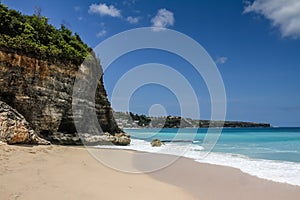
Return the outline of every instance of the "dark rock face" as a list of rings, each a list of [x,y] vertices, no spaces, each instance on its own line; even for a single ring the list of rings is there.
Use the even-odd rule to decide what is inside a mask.
[[[42,137],[50,141],[57,140],[56,133],[65,134],[75,136],[76,130],[72,110],[72,97],[74,84],[79,67],[73,65],[53,64],[40,60],[26,56],[13,53],[9,53],[5,51],[0,51],[0,100],[5,102],[23,115],[33,129]],[[114,119],[111,107],[101,78],[98,82],[95,95],[95,106],[91,108],[95,111],[97,119],[103,131],[113,135],[123,132],[117,125]],[[76,120],[82,121],[87,120],[86,116],[79,114],[76,115]],[[97,67],[101,68],[100,63]]]
[[[51,143],[39,137],[35,132],[30,126],[29,124],[22,115],[5,103],[0,101],[0,140],[9,144],[34,144],[47,145]]]

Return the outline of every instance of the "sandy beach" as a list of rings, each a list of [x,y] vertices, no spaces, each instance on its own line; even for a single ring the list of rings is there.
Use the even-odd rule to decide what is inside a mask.
[[[203,199],[207,200],[212,199],[260,199],[269,200],[284,199],[295,200],[300,198],[300,187],[263,180],[243,173],[239,170],[227,167],[205,164],[201,164],[189,159],[181,158],[171,165],[167,167],[151,173],[142,173],[136,174],[120,172],[102,164],[97,160],[83,147],[49,146],[11,146],[4,144],[0,144],[0,199],[22,199],[26,200],[45,199],[137,199]],[[120,150],[97,150],[93,149],[93,151],[98,151],[103,154],[108,155],[114,160],[119,160],[119,167],[123,163],[128,167],[139,169],[142,166],[149,165],[152,159],[164,160],[173,157],[159,154],[151,155],[148,163],[141,159],[144,154],[139,152]]]

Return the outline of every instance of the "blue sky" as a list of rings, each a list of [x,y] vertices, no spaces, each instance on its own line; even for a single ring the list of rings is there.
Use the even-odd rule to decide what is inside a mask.
[[[25,14],[33,14],[36,6],[40,7],[42,15],[48,17],[50,23],[58,27],[63,23],[73,31],[77,32],[87,44],[93,47],[111,36],[123,31],[135,28],[152,26],[169,28],[184,33],[201,44],[215,61],[223,79],[227,97],[227,120],[232,120],[268,122],[275,126],[300,126],[300,6],[300,2],[296,0],[285,1],[275,0],[256,0],[252,1],[234,0],[214,0],[206,1],[192,0],[188,1],[170,0],[123,0],[117,1],[101,0],[87,0],[83,1],[69,0],[60,1],[30,0],[2,0],[2,2],[10,8],[18,10]],[[177,70],[189,80],[199,99],[199,105],[201,112],[201,118],[209,119],[211,114],[210,107],[209,94],[201,77],[196,75],[189,63],[169,53],[156,50],[148,50],[133,52],[121,57],[106,71],[104,76],[105,86],[110,97],[116,83],[120,77],[134,66],[149,63],[161,63],[172,67]],[[152,105],[159,104],[164,106],[167,114],[180,115],[179,103],[175,96],[166,88],[156,85],[145,85],[134,93],[130,102],[130,110],[137,113],[148,113]]]

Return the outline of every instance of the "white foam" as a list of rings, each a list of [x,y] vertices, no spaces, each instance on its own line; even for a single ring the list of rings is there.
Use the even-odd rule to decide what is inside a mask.
[[[219,153],[210,153],[205,157],[206,154],[204,150],[201,146],[193,144],[169,143],[160,147],[151,147],[150,143],[142,140],[132,139],[130,146],[97,146],[100,148],[106,148],[134,150],[155,153],[168,154],[182,156],[193,159],[198,162],[232,167],[237,168],[244,172],[257,177],[278,182],[291,184],[300,186],[300,163],[280,161],[265,160],[259,159],[251,159],[245,156],[235,154]]]
[[[202,163],[207,163],[226,166],[237,168],[244,172],[257,177],[277,182],[286,183],[293,185],[297,185],[300,186],[300,163],[297,163],[282,161],[265,160],[259,159],[251,159],[245,156],[236,155],[232,154],[216,153],[210,153],[205,159],[195,160]]]
[[[119,149],[134,150],[146,152],[156,153],[167,154],[182,156],[191,151],[198,151],[203,150],[203,147],[202,147],[198,145],[189,144],[177,143],[166,143],[160,147],[152,147],[150,143],[142,140],[135,139],[131,139],[131,141],[130,145],[126,146],[117,146],[105,145],[97,146],[98,148],[115,149]]]

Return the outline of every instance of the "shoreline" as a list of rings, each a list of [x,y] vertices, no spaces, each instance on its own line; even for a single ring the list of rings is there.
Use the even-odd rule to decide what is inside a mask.
[[[195,163],[199,165],[204,165],[220,167],[228,168],[239,171],[239,173],[241,173],[254,178],[272,183],[277,184],[281,184],[290,186],[294,187],[298,187],[300,190],[300,185],[293,184],[286,182],[281,182],[269,179],[264,178],[245,172],[239,168],[227,165],[215,164],[216,163],[203,162],[195,160],[195,159],[183,156],[178,156],[170,154],[156,153],[144,151],[137,150],[131,149],[124,149],[108,148],[104,148],[92,147],[92,146],[88,148],[102,149],[105,150],[121,151],[137,153],[142,153],[151,154],[159,156],[168,156],[176,158],[175,159],[170,159],[175,161],[171,164],[171,165],[177,162],[177,160],[183,159],[184,160],[189,160],[186,162],[191,162]],[[147,174],[151,174],[153,172],[146,172]],[[273,161],[275,160],[271,160],[269,161]]]
[[[153,195],[162,199],[166,198],[181,199],[262,199],[266,200],[283,199],[299,199],[300,195],[300,187],[261,179],[257,177],[252,176],[232,167],[221,166],[210,164],[200,163],[189,158],[179,158],[172,164],[167,167],[154,172],[138,174],[122,173],[102,164],[93,157],[84,147],[78,146],[58,146],[54,145],[46,146],[12,146],[4,144],[0,144],[0,159],[1,163],[0,168],[0,194],[7,198],[18,197],[21,199],[35,199],[44,198],[49,195],[49,199],[57,198],[62,199],[68,198],[79,199],[85,198],[96,199],[104,198],[109,199],[127,198],[136,199],[140,198],[147,199],[153,199]],[[126,165],[134,169],[140,170],[154,164],[154,161],[172,159],[175,157],[170,155],[147,153],[134,150],[124,150],[89,148],[89,150],[95,151],[105,156],[105,158],[114,158],[111,162],[122,167]],[[122,191],[117,193],[118,188]],[[113,197],[109,196],[111,193]]]
[[[176,157],[181,157],[185,158],[190,159],[195,162],[202,164],[208,164],[226,167],[228,167],[239,170],[243,173],[265,180],[271,181],[276,183],[280,183],[287,184],[294,186],[300,186],[299,178],[300,167],[300,163],[295,162],[274,160],[260,159],[251,158],[241,154],[236,154],[221,152],[210,152],[205,158],[201,157],[199,153],[207,154],[202,150],[202,146],[196,146],[186,147],[192,149],[175,149],[179,146],[168,146],[169,144],[164,145],[161,147],[151,147],[148,142],[140,139],[132,139],[130,146],[99,146],[96,148],[107,149],[120,149],[132,151],[138,151],[146,153],[154,153],[164,155],[168,155]],[[179,153],[182,151],[186,151],[186,153]]]
[[[188,191],[195,197],[205,196],[205,199],[240,199],[247,200],[260,199],[264,200],[273,199],[300,199],[300,186],[293,185],[286,183],[281,183],[270,180],[263,179],[243,172],[239,169],[231,167],[205,163],[201,163],[193,160],[193,159],[182,157],[176,161],[178,163],[171,165],[168,169],[164,169],[153,174],[152,177],[165,182],[171,183]],[[183,169],[189,169],[182,173],[176,173]],[[175,172],[178,176],[174,177]]]

